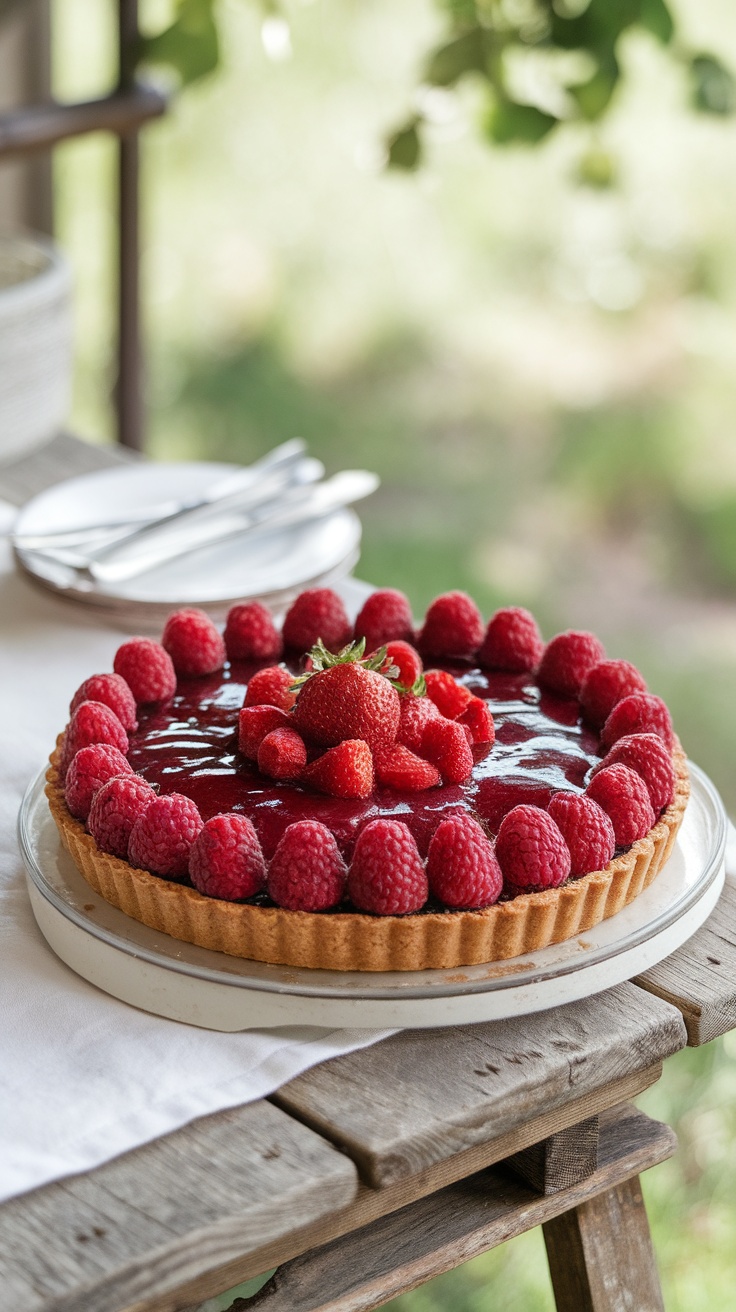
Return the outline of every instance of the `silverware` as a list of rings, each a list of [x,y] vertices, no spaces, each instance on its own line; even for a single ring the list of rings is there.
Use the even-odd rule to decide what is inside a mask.
[[[215,508],[218,515],[198,516],[194,524],[191,517],[178,516],[176,525],[167,519],[166,532],[136,534],[135,540],[116,543],[83,557],[69,551],[51,549],[36,552],[75,570],[80,579],[99,584],[117,583],[138,576],[172,560],[200,549],[232,540],[248,541],[267,532],[325,516],[370,494],[378,487],[380,479],[373,473],[357,470],[342,472],[321,483],[283,488],[246,505],[230,497],[225,508],[220,502]]]
[[[42,550],[56,547],[83,548],[89,543],[90,551],[84,554],[92,558],[94,548],[103,548],[139,537],[168,524],[173,524],[201,511],[207,511],[240,495],[247,496],[249,491],[255,492],[264,481],[280,473],[288,486],[289,481],[303,482],[310,481],[309,476],[300,477],[298,472],[305,459],[306,445],[303,439],[296,438],[283,443],[252,464],[232,472],[217,480],[199,497],[193,500],[165,502],[131,511],[119,520],[99,522],[68,529],[14,536],[14,546],[20,550]],[[312,461],[309,469],[313,474],[319,462]]]

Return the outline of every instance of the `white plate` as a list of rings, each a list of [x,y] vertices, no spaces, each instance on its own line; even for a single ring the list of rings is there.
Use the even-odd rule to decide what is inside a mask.
[[[222,1031],[301,1024],[337,1027],[430,1027],[481,1021],[534,1012],[592,995],[641,973],[680,947],[702,924],[714,908],[723,886],[727,820],[714,785],[697,767],[691,766],[692,794],[672,856],[654,883],[623,911],[581,936],[511,961],[451,970],[381,973],[315,971],[265,965],[194,947],[143,926],[103,901],[84,880],[62,846],[43,792],[43,774],[28,789],[19,818],[19,837],[34,914],[51,948],[75,971],[110,994],[152,1013]]]
[[[302,588],[341,577],[351,570],[358,558],[362,524],[353,510],[345,508],[324,519],[202,549],[126,582],[101,586],[80,581],[72,569],[48,560],[42,554],[16,548],[16,558],[23,569],[45,586],[77,601],[121,612],[134,608],[158,619],[175,605],[199,605],[219,615],[234,601],[259,598],[275,608],[286,605]],[[144,463],[118,467],[70,479],[38,495],[23,508],[14,527],[14,535],[63,530],[85,523],[123,518],[127,510],[168,501],[193,498],[237,466],[212,463],[192,462],[166,464]]]

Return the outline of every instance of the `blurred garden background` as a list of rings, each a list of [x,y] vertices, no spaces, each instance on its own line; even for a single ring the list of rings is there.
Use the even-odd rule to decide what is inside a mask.
[[[179,97],[168,119],[145,133],[145,289],[150,453],[155,457],[247,461],[298,433],[331,470],[358,465],[378,471],[383,487],[364,507],[363,578],[407,590],[418,614],[437,591],[463,586],[487,612],[509,601],[531,606],[548,636],[563,627],[594,628],[614,655],[632,659],[669,703],[687,751],[715,778],[733,815],[736,804],[736,118],[694,115],[686,71],[646,32],[626,34],[619,51],[625,76],[606,121],[593,131],[570,126],[536,147],[490,146],[478,131],[479,99],[473,80],[456,94],[418,88],[425,54],[445,29],[434,0],[290,0],[281,11],[247,0],[221,0],[222,67]],[[680,1154],[645,1178],[645,1189],[669,1312],[730,1311],[736,1302],[736,1034],[723,1042],[679,1055],[640,1105],[676,1125]],[[60,238],[75,269],[77,358],[73,427],[92,441],[111,440],[114,146],[96,137],[61,147],[55,156]],[[390,1305],[397,1312],[535,1312],[553,1307],[541,1235],[534,1232]],[[94,95],[113,80],[114,13],[108,2],[55,0],[55,86],[60,97]],[[736,12],[728,0],[677,0],[678,39],[736,66]],[[425,162],[416,174],[385,169],[385,135],[419,109],[427,119]],[[171,17],[167,0],[143,3],[142,21],[156,31]],[[583,158],[603,161],[597,188],[578,180]]]

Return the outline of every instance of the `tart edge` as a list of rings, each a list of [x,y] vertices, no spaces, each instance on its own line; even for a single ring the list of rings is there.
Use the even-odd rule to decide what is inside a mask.
[[[529,894],[476,911],[431,912],[421,915],[376,917],[356,912],[315,913],[229,902],[207,897],[190,887],[130,866],[125,860],[101,852],[80,821],[68,811],[58,773],[59,744],[53,752],[45,789],[51,813],[64,845],[86,881],[107,902],[148,927],[197,946],[264,963],[316,969],[383,972],[443,969],[504,961],[574,937],[616,914],[653,881],[671,854],[690,794],[689,776],[685,754],[677,739],[673,755],[676,777],[675,798],[648,834],[598,872],[589,873],[560,887]]]

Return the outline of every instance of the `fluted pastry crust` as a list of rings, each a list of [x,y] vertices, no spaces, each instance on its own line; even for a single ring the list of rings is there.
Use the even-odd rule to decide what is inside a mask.
[[[128,915],[154,929],[198,946],[265,963],[347,971],[387,971],[450,968],[510,959],[584,933],[626,906],[653,881],[671,854],[689,797],[689,778],[686,759],[678,741],[675,748],[676,790],[674,800],[647,835],[599,872],[593,872],[557,888],[529,894],[476,911],[451,911],[402,916],[373,916],[355,912],[313,913],[206,898],[193,888],[160,878],[100,851],[85,827],[68,812],[58,773],[58,746],[51,759],[46,788],[51,812],[63,842],[85,879],[104,899]]]

